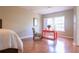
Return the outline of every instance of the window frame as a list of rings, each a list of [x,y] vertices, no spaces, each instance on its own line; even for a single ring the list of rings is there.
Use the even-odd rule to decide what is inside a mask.
[[[33,18],[33,26],[37,26],[38,24],[37,18]]]
[[[65,32],[65,16],[58,16],[58,17],[63,17],[64,19],[63,19],[63,23],[60,22],[60,23],[57,24],[63,24],[63,25],[61,25],[61,28],[63,26],[63,30],[56,30],[56,28],[55,29],[56,31]],[[54,20],[55,20],[55,18],[57,18],[57,17],[54,17]],[[55,25],[55,27],[57,26]],[[54,22],[55,23],[55,22]],[[59,26],[60,26],[60,25]]]
[[[55,29],[54,30],[61,32],[65,32],[65,16],[58,16],[54,17],[44,18],[44,20],[46,23],[47,26],[48,24],[47,25],[48,20],[46,19],[52,19],[53,21],[51,26]],[[56,26],[57,26],[55,23],[55,18],[58,18],[56,17],[63,17],[63,23],[59,22],[58,24],[64,24],[62,26],[58,25],[61,27],[63,27],[63,30],[56,30]],[[60,18],[60,19],[61,19],[62,18]]]

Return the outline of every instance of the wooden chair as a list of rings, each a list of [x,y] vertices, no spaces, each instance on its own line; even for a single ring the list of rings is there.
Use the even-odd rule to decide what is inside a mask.
[[[33,34],[33,40],[41,40],[42,38],[42,37],[41,33],[37,33],[35,30],[35,28],[32,28]]]

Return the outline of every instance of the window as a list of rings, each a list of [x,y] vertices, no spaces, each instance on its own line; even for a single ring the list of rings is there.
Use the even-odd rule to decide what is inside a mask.
[[[37,19],[35,18],[33,18],[33,26],[37,26]]]
[[[52,18],[48,18],[47,21],[47,25],[52,25],[53,23],[53,22]]]
[[[61,17],[56,17],[54,18],[55,30],[60,31],[65,31],[64,26],[64,16],[59,16]]]
[[[59,16],[59,17],[47,18],[44,19],[44,27],[48,26],[46,25],[51,25],[51,27],[57,31],[65,31],[64,25],[65,21],[65,17],[63,16]]]
[[[46,28],[48,25],[51,25],[52,29],[54,26],[54,19],[52,18],[45,18],[44,24]]]

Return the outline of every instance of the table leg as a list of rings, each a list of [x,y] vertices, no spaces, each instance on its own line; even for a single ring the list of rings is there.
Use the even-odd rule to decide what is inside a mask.
[[[55,39],[55,31],[54,33],[54,41]]]

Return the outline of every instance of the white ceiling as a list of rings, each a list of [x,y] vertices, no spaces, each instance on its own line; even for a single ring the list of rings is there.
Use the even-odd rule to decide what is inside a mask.
[[[42,14],[46,14],[58,12],[67,10],[75,8],[72,6],[24,6],[21,8],[24,8],[28,10],[32,11],[36,13]]]

